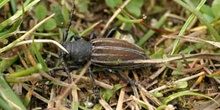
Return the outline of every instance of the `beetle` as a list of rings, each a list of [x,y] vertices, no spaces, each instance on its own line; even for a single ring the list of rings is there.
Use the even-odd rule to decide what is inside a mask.
[[[139,68],[144,66],[144,64],[140,63],[131,63],[137,60],[143,60],[148,59],[148,56],[146,55],[144,50],[140,47],[127,41],[118,39],[110,38],[109,37],[113,36],[117,30],[119,32],[122,34],[131,34],[131,32],[119,29],[117,27],[112,29],[106,36],[107,38],[96,38],[89,41],[84,40],[84,39],[77,35],[73,35],[72,37],[76,41],[72,42],[71,40],[67,39],[69,29],[72,23],[73,18],[74,4],[73,2],[70,16],[70,20],[67,25],[67,27],[63,36],[63,42],[62,44],[64,48],[69,52],[67,53],[61,50],[60,56],[61,58],[61,63],[62,63],[67,74],[70,74],[68,69],[66,66],[66,61],[71,61],[71,63],[73,63],[77,65],[83,65],[89,61],[91,61],[92,66],[97,66],[99,67],[106,68],[110,71],[114,73],[125,81],[129,83],[137,85],[138,83],[129,79],[126,79],[121,73],[115,72],[108,69],[128,69]],[[93,74],[90,70],[89,72],[88,72],[92,80],[93,85],[94,87],[94,91],[93,91],[96,97],[96,99],[99,99],[99,92],[96,85],[94,81]],[[70,75],[68,75],[69,83],[70,81]],[[95,36],[92,33],[90,38],[92,38],[91,36]],[[91,70],[91,68],[88,69]]]
[[[111,29],[107,35],[106,34],[106,38],[100,38],[92,39],[91,41],[87,41],[77,35],[73,35],[72,37],[73,37],[75,41],[73,42],[67,39],[69,29],[72,23],[74,14],[73,15],[74,9],[74,3],[72,3],[72,7],[70,17],[70,19],[67,25],[67,27],[63,36],[63,41],[62,46],[70,53],[67,53],[63,51],[61,51],[61,62],[64,62],[64,66],[65,65],[65,61],[71,61],[75,64],[80,65],[82,65],[86,63],[90,60],[92,63],[92,65],[109,68],[127,69],[134,68],[139,68],[145,66],[141,63],[137,64],[133,63],[132,62],[136,60],[143,60],[148,59],[148,56],[146,55],[144,50],[140,47],[134,44],[127,41],[118,39],[110,38],[108,37],[112,37],[115,33],[117,31],[121,33],[122,34],[133,34],[129,31],[122,30],[116,27],[116,28]],[[93,34],[89,37],[91,38],[93,37],[90,37],[95,35]]]
[[[133,64],[132,62],[135,60],[143,60],[148,58],[144,50],[136,45],[123,40],[111,38],[102,38],[94,39],[90,41],[87,41],[82,38],[80,39],[76,38],[74,42],[64,42],[63,44],[64,48],[70,53],[64,53],[64,60],[71,61],[72,61],[76,64],[84,64],[90,60],[93,65],[101,67],[122,69],[133,68],[138,68],[143,66],[143,64]]]

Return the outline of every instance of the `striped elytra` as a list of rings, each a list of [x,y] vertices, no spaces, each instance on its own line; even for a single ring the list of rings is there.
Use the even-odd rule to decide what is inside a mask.
[[[131,63],[136,60],[140,60],[147,59],[147,57],[143,49],[134,44],[128,42],[124,40],[117,39],[111,38],[101,38],[99,39],[95,39],[91,41],[92,45],[92,49],[91,60],[92,64],[103,67],[114,68],[138,68],[144,66],[143,64],[137,64]]]
[[[133,62],[137,60],[143,60],[148,58],[146,55],[144,50],[138,46],[134,44],[128,42],[124,40],[117,39],[111,38],[101,38],[97,39],[94,39],[90,41],[86,41],[83,39],[79,39],[74,42],[64,42],[63,45],[67,50],[69,54],[64,53],[64,58],[67,62],[70,61],[74,62],[76,64],[84,64],[90,60],[91,60],[92,64],[97,66],[111,68],[137,68],[145,66],[144,64],[140,63],[138,64]]]

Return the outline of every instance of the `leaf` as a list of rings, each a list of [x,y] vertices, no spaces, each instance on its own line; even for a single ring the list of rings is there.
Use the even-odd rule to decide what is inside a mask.
[[[64,24],[64,20],[63,15],[61,10],[63,9],[58,5],[52,4],[50,7],[52,12],[55,13],[54,19],[55,19],[57,25],[62,27]]]
[[[183,75],[183,73],[179,71],[174,70],[171,74],[174,76],[175,74],[175,76],[182,75]]]
[[[107,101],[109,101],[113,94],[117,91],[123,87],[119,84],[116,84],[112,90],[108,90],[102,91],[104,99]]]
[[[37,27],[37,31],[42,32],[44,30],[44,26],[42,24],[38,29]]]
[[[205,17],[210,24],[213,20],[214,19],[210,16],[206,14],[204,14],[203,13],[204,19]]]
[[[156,52],[150,56],[152,57],[150,58],[159,59],[157,58],[162,58],[164,53],[164,49],[162,48],[158,48]]]
[[[214,17],[213,11],[211,7],[205,4],[201,7],[200,11],[202,12],[202,13],[207,15],[211,17],[211,18],[215,18]]]
[[[63,8],[62,6],[62,12],[63,18],[65,22],[66,25],[69,20],[69,15],[70,17],[68,9],[64,6]]]
[[[122,4],[122,0],[105,0],[106,4],[110,7],[113,8],[121,4]]]
[[[154,91],[153,96],[158,97],[163,97],[163,94],[160,92],[155,92]]]
[[[35,12],[35,16],[40,20],[42,20],[46,17],[47,13],[47,8],[42,4],[40,4],[36,7]]]
[[[88,2],[89,4],[88,0],[76,0],[76,5],[78,9],[79,12],[82,13],[88,12]]]
[[[188,85],[187,81],[180,81],[182,82],[178,82],[176,86],[177,88],[182,89],[187,87]]]
[[[141,9],[144,4],[144,0],[131,0],[126,7],[126,8],[128,11],[130,13],[136,17],[139,17],[141,14]]]
[[[214,0],[212,4],[212,10],[215,16],[220,16],[220,11],[219,10],[220,4],[220,0]]]
[[[56,21],[52,18],[50,19],[46,22],[43,24],[45,25],[43,25],[45,30],[49,31],[55,29],[57,25],[56,26]]]

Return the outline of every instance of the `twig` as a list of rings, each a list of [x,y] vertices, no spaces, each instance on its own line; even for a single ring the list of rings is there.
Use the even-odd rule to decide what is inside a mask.
[[[110,18],[101,32],[101,35],[103,35],[107,29],[107,28],[110,24],[122,10],[131,0],[126,0],[118,9],[118,10],[114,12],[113,16]]]
[[[182,81],[187,81],[198,77],[205,74],[205,72],[201,72],[192,76],[187,77],[176,81],[173,83],[176,84]],[[163,86],[157,88],[150,91],[149,92],[151,93],[163,90],[164,89],[168,88],[168,86],[167,85],[163,85]]]

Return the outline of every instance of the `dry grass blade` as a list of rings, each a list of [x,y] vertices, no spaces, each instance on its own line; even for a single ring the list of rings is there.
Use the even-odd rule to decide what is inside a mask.
[[[156,108],[154,108],[150,105],[149,107],[149,104],[144,102],[143,101],[139,99],[134,96],[131,96],[130,98],[135,101],[135,102],[143,105],[148,107],[149,110],[154,110]]]
[[[105,109],[106,110],[113,110],[111,107],[105,100],[101,99],[100,98],[99,102]]]
[[[85,73],[90,65],[91,63],[92,62],[88,62],[80,73],[79,77],[73,82],[69,85],[63,93],[64,94],[59,95],[58,99],[57,100],[57,104],[61,104],[59,105],[63,104],[61,103],[64,98],[64,97],[68,95],[70,91],[72,90],[72,94],[74,96],[75,96],[73,100],[73,103],[78,101],[77,87],[76,84],[81,78]],[[72,89],[74,89],[73,91]]]
[[[125,92],[124,89],[121,89],[119,97],[118,102],[116,109],[117,110],[122,110],[122,106],[124,101]]]
[[[187,73],[191,72],[195,72],[207,66],[208,64],[208,62],[205,63],[197,66],[196,66],[193,68],[188,68],[190,69],[186,68],[183,68],[179,69],[171,66],[168,64],[166,64],[167,67],[173,70],[182,72]]]
[[[33,91],[32,95],[39,99],[40,100],[46,103],[50,102],[49,101],[49,100],[45,98],[41,95],[34,91]],[[30,85],[24,84],[21,85],[28,91],[32,89],[28,86]]]
[[[79,81],[86,72],[91,64],[90,60],[84,67],[80,73],[78,78],[74,81],[75,84]]]
[[[63,82],[52,77],[45,72],[41,70],[40,73],[42,76],[52,81],[57,84],[67,87],[69,87],[69,84]]]
[[[141,91],[143,91],[144,94],[152,101],[157,105],[161,105],[162,103],[148,91],[142,86],[139,84],[138,87],[139,87]]]
[[[162,36],[166,38],[179,39],[191,42],[200,43],[206,43],[217,47],[220,48],[220,43],[218,42],[211,41],[207,40],[205,40],[198,38],[190,36],[186,36],[188,35],[184,36],[172,35],[164,35]]]
[[[140,95],[144,102],[147,106],[149,110],[154,110],[154,107],[150,104],[145,95],[143,91],[141,91],[140,87],[139,89]],[[139,82],[139,77],[138,77],[136,72],[133,72],[134,77],[137,82]]]
[[[73,107],[71,108],[77,108],[79,101],[78,97],[79,98],[78,96],[77,89],[73,88],[72,91],[72,97],[73,95],[72,103]]]
[[[184,55],[184,59],[182,56],[178,56],[169,58],[159,59],[154,59],[142,60],[138,60],[132,62],[134,63],[164,63],[174,61],[186,59],[195,58],[209,58],[215,60],[220,61],[220,54],[213,54],[199,53],[200,54],[196,54]]]
[[[154,110],[154,107],[150,104],[142,91],[140,91],[141,96],[144,102],[145,105],[146,103],[146,107],[147,106],[149,110]]]
[[[113,86],[97,80],[95,80],[95,82],[97,85],[106,89],[110,89],[109,90],[113,89]],[[91,78],[83,76],[82,75],[81,79],[87,82],[91,81]],[[73,74],[70,76],[74,79],[76,79],[80,77],[80,75]],[[61,72],[56,74],[59,75],[67,77],[67,74],[65,72]]]
[[[34,81],[38,81],[42,80],[42,79],[41,75],[37,74],[31,74],[31,75],[20,77],[15,77],[11,78],[13,77],[7,77],[6,75],[6,79],[7,81],[12,83],[13,82],[21,82],[19,83],[23,82]]]
[[[103,35],[107,29],[110,24],[116,17],[121,11],[131,0],[126,0],[118,9],[118,10],[114,12],[114,16],[113,14],[112,16],[106,24],[104,28],[101,33]]]
[[[24,44],[33,43],[31,42],[44,43],[53,43],[54,44],[67,53],[69,53],[61,44],[54,40],[48,39],[36,39],[32,40],[28,40],[17,43],[15,46],[19,46]]]
[[[205,74],[205,72],[201,72],[199,73],[194,75],[181,79],[174,82],[174,85],[182,81],[187,81],[198,77]],[[163,85],[163,86],[157,88],[150,91],[149,92],[151,93],[163,90],[169,87],[167,85]]]
[[[97,85],[106,89],[110,89],[109,90],[113,89],[113,86],[97,80],[95,80],[95,82]],[[83,76],[82,78],[81,76],[81,79],[87,81],[91,81],[91,78]],[[80,75],[76,75],[75,74],[71,75],[72,77],[72,78],[76,79],[80,77]]]

